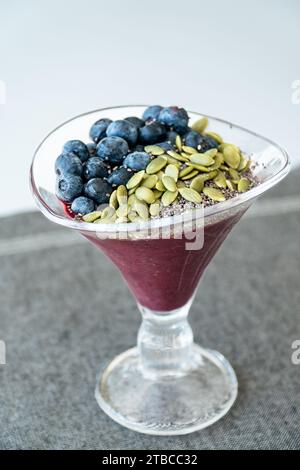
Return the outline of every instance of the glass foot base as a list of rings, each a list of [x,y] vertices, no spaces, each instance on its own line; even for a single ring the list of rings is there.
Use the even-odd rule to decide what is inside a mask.
[[[227,413],[235,401],[237,394],[237,380],[233,369],[224,357],[216,351],[205,350],[194,344],[193,349],[193,368],[184,375],[175,377],[167,376],[155,380],[145,377],[142,373],[137,348],[131,349],[116,357],[102,373],[96,388],[95,396],[99,405],[113,420],[126,427],[142,433],[157,435],[177,435],[190,433],[205,428],[218,420]]]

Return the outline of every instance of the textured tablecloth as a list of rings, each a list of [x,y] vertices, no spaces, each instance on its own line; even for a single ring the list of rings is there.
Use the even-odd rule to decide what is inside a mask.
[[[228,358],[237,373],[239,384],[239,397],[227,416],[207,429],[186,436],[158,437],[135,433],[116,424],[101,411],[94,398],[95,379],[101,365],[135,344],[140,318],[134,302],[118,272],[97,249],[75,234],[50,223],[37,212],[1,219],[0,230],[0,283],[1,293],[0,316],[0,338],[6,342],[8,364],[0,366],[0,448],[5,449],[274,449],[300,449],[300,367],[291,363],[291,343],[300,337],[299,315],[300,311],[300,207],[293,193],[299,182],[299,174],[293,174],[257,206],[256,212],[239,223],[209,267],[202,281],[191,312],[190,319],[196,339],[201,345],[219,350]]]

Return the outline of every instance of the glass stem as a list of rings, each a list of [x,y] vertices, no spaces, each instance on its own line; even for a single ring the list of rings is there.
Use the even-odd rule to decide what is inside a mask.
[[[156,378],[166,376],[180,376],[184,375],[194,367],[193,360],[193,332],[187,320],[188,314],[193,298],[187,304],[180,308],[169,312],[156,312],[137,304],[142,315],[142,323],[138,335],[138,349],[141,369],[144,375],[150,378]]]

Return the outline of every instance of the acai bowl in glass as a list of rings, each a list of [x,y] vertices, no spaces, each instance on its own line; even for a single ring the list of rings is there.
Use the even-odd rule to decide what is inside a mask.
[[[238,385],[235,373],[228,361],[218,352],[212,349],[205,349],[193,342],[193,333],[188,321],[188,315],[200,280],[206,268],[231,230],[255,200],[285,177],[289,169],[289,159],[285,151],[275,143],[255,133],[220,119],[207,116],[212,129],[223,137],[225,141],[234,142],[254,163],[253,172],[258,182],[255,187],[228,200],[188,214],[182,214],[141,222],[97,224],[89,223],[70,217],[64,205],[56,196],[56,175],[54,169],[55,161],[65,142],[72,139],[89,141],[89,130],[93,123],[102,118],[123,119],[127,116],[142,116],[146,106],[139,105],[100,109],[77,116],[59,126],[44,139],[35,152],[30,173],[30,179],[33,196],[41,212],[50,220],[69,229],[76,230],[104,253],[116,265],[136,300],[142,319],[136,346],[117,356],[106,368],[102,368],[97,382],[95,394],[99,406],[114,420],[124,426],[139,432],[158,435],[174,435],[185,434],[205,428],[218,420],[228,412],[237,397]],[[189,111],[191,123],[205,115]]]

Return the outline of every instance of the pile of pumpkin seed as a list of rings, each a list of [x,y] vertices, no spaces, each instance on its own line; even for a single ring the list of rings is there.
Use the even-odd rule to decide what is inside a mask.
[[[151,218],[162,217],[176,212],[176,207],[180,206],[181,213],[187,207],[207,206],[221,202],[247,191],[256,184],[255,179],[251,171],[251,160],[245,157],[239,148],[231,143],[224,142],[220,135],[214,132],[205,132],[208,122],[207,118],[201,118],[193,124],[192,129],[211,137],[220,145],[201,154],[201,148],[197,149],[184,145],[180,136],[177,135],[174,150],[166,150],[158,145],[147,145],[145,150],[152,158],[146,169],[133,174],[125,186],[120,184],[111,194],[108,206],[101,211],[95,211],[82,217],[82,221],[97,223],[114,223],[143,222]]]

